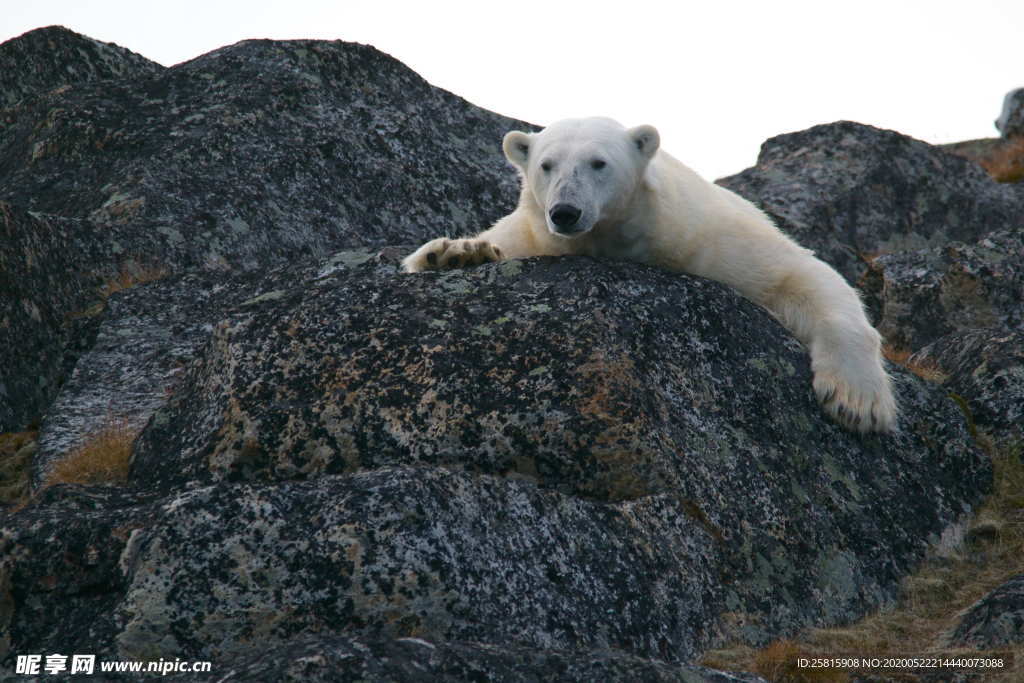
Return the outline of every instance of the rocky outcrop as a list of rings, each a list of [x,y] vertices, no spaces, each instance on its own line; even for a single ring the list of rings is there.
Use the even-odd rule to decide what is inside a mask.
[[[0,109],[14,105],[26,98],[60,89],[68,89],[74,85],[98,81],[140,79],[156,75],[163,70],[162,66],[119,46],[94,40],[59,26],[52,26],[29,32],[17,38],[0,44]]]
[[[1007,230],[1019,234],[1024,224],[1024,194],[1013,187],[998,185],[974,164],[925,143],[897,133],[843,121],[773,138],[763,143],[756,167],[717,182],[760,205],[779,225],[854,283],[865,272],[868,261],[882,254],[942,247],[951,240],[973,243],[990,231]]]
[[[338,636],[311,636],[296,639],[286,647],[263,653],[254,660],[247,658],[232,666],[238,680],[280,683],[332,683],[336,681],[386,681],[398,683],[449,683],[453,681],[488,681],[514,683],[529,680],[587,683],[597,680],[619,683],[646,681],[653,683],[764,683],[764,679],[750,674],[727,673],[691,665],[669,665],[608,650],[598,651],[548,650],[523,647],[497,647],[483,643],[456,641],[433,643],[414,638],[387,640],[356,639]],[[188,681],[190,677],[184,676],[164,679],[170,681]]]
[[[103,271],[111,271],[111,259],[102,247],[107,237],[86,221],[30,213],[0,199],[0,306],[0,433],[19,430],[38,418],[55,397],[80,354],[90,347],[96,331],[97,316],[102,309],[101,287],[104,280]]]
[[[1009,92],[1005,97],[1000,114],[994,125],[1003,134],[998,138],[986,138],[950,144],[941,146],[946,150],[975,162],[983,168],[997,181],[1009,183],[1018,183],[1024,180],[1024,87]]]
[[[954,645],[975,647],[981,649],[992,649],[1004,646],[1024,643],[1024,573],[1010,579],[970,607],[958,623],[950,640],[950,644]]]
[[[367,46],[317,41],[247,41],[168,69],[122,66],[120,80],[70,79],[69,74],[93,68],[75,56],[113,49],[64,30],[42,29],[3,44],[0,73],[17,75],[29,63],[43,87],[30,78],[17,102],[0,113],[4,123],[0,144],[0,215],[5,237],[0,242],[0,273],[14,288],[14,296],[5,299],[0,353],[0,432],[16,429],[41,416],[70,369],[59,359],[78,352],[65,320],[76,320],[95,303],[101,284],[126,272],[251,271],[309,256],[318,257],[342,247],[419,242],[441,231],[464,232],[490,223],[514,205],[517,184],[500,155],[501,136],[510,128],[530,125],[487,112],[429,84],[395,60]]]
[[[911,357],[911,362],[920,365],[941,368],[943,374],[942,385],[969,404],[973,423],[995,435],[1000,442],[1013,443],[1016,439],[1024,443],[1024,333],[1019,329],[991,328],[958,332],[943,337]]]
[[[759,645],[807,626],[846,623],[886,602],[925,555],[955,547],[971,514],[991,486],[991,464],[970,439],[972,426],[1011,432],[1019,343],[1007,330],[1020,322],[1018,245],[1024,199],[968,162],[898,134],[844,122],[770,140],[757,167],[723,182],[765,206],[789,230],[855,281],[869,267],[863,290],[893,335],[924,345],[949,378],[943,388],[891,366],[903,413],[893,435],[854,436],[825,419],[814,399],[807,352],[764,311],[720,284],[631,264],[579,258],[540,258],[416,276],[399,273],[398,262],[414,245],[441,232],[467,235],[510,209],[516,198],[515,176],[500,157],[501,134],[528,125],[477,109],[367,46],[317,41],[246,41],[165,70],[126,60],[120,72],[73,80],[81,36],[49,30],[0,46],[0,60],[67,37],[69,49],[24,59],[46,67],[0,115],[0,292],[0,431],[11,432],[41,417],[40,429],[3,438],[4,485],[19,493],[30,457],[35,496],[25,507],[0,513],[0,663],[27,652],[91,652],[103,659],[209,658],[218,676],[249,680],[521,680],[758,680],[694,666],[702,650],[731,640]],[[125,487],[42,485],[47,473],[111,415],[140,428]],[[932,323],[903,309],[928,305],[941,319]]]
[[[15,642],[53,643],[102,642],[117,656],[230,659],[257,647],[284,646],[295,633],[331,632],[360,637],[511,643],[545,649],[612,649],[650,660],[691,661],[706,645],[730,636],[760,642],[803,625],[844,621],[891,598],[902,574],[934,543],[948,543],[990,477],[986,459],[971,446],[955,404],[905,372],[896,382],[907,420],[893,437],[856,437],[827,422],[813,401],[807,355],[766,313],[718,284],[631,265],[576,259],[534,259],[439,275],[409,276],[397,273],[397,259],[356,254],[243,302],[225,315],[165,406],[158,410],[137,442],[130,484],[154,500],[93,515],[74,533],[45,501],[16,518],[5,552],[12,591],[25,606],[12,626]],[[73,596],[85,580],[103,583],[103,600],[69,601],[78,611],[54,625],[39,594],[43,574]]]
[[[941,247],[885,255],[873,260],[861,283],[865,296],[877,313],[876,326],[890,344],[898,348],[916,351],[950,333],[996,327],[1007,330],[1024,329],[1024,223],[1016,229],[990,233],[971,243],[951,242]]]

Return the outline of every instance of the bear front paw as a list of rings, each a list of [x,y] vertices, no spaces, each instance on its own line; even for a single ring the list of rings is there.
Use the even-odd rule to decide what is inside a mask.
[[[823,410],[836,421],[848,429],[860,432],[889,432],[895,427],[897,408],[888,377],[880,366],[875,370],[855,378],[834,370],[821,369],[816,371],[813,382],[814,390]]]
[[[406,272],[419,272],[427,270],[446,270],[482,264],[482,263],[500,261],[503,257],[501,251],[498,247],[484,240],[476,239],[460,239],[438,238],[425,244],[403,261],[403,267]]]

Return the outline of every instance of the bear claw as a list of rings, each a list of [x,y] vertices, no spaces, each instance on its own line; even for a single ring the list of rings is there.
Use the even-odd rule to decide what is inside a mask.
[[[428,270],[452,269],[502,260],[503,256],[501,250],[485,240],[475,239],[457,239],[439,238],[426,244],[403,261],[403,268],[408,272],[417,272]]]

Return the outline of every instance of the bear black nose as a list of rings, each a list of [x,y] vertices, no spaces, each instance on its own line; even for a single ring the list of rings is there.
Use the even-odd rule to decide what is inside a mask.
[[[550,217],[553,224],[560,228],[569,228],[576,224],[582,213],[580,209],[570,204],[560,203],[554,206],[550,212]]]

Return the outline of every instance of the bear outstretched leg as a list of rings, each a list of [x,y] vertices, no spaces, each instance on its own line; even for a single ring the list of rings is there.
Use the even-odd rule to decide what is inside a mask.
[[[411,273],[429,270],[447,270],[501,260],[503,256],[499,248],[486,240],[437,238],[425,244],[403,261],[404,270]]]
[[[861,432],[889,432],[895,427],[898,406],[892,392],[890,379],[884,368],[881,352],[881,337],[868,321],[857,293],[832,267],[808,255],[794,260],[779,285],[770,289],[771,296],[759,301],[809,348],[815,395],[828,415],[848,429]]]

